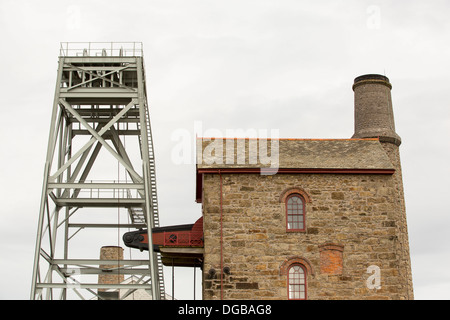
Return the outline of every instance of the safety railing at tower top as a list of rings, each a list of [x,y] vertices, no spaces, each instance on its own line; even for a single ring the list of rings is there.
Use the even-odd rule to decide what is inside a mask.
[[[128,57],[143,56],[143,46],[142,42],[60,42],[60,56],[71,57],[89,56],[90,57],[102,56],[117,57]]]

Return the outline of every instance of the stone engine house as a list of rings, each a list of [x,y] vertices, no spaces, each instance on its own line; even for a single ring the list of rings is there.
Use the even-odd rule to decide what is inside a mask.
[[[203,299],[413,299],[413,288],[399,148],[401,141],[395,130],[391,94],[391,85],[387,77],[379,75],[364,75],[355,79],[353,86],[355,102],[355,134],[349,139],[246,139],[198,138],[197,143],[197,175],[196,198],[202,205],[204,240],[203,273]],[[263,156],[269,154],[273,157],[275,153],[279,156],[269,164]]]

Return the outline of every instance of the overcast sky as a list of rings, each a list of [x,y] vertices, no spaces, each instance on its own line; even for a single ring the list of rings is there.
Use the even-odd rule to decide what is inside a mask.
[[[368,73],[386,74],[391,80],[396,129],[403,141],[401,151],[415,295],[416,299],[450,299],[450,231],[449,205],[445,202],[449,194],[450,114],[450,3],[444,0],[372,1],[351,0],[339,1],[261,0],[130,0],[48,1],[0,0],[0,86],[1,100],[0,135],[2,151],[0,170],[1,187],[0,236],[0,299],[29,299],[38,213],[60,42],[71,41],[143,41],[148,85],[147,89],[156,154],[161,225],[192,223],[201,215],[201,205],[195,203],[195,163],[176,165],[170,155],[177,142],[170,139],[178,129],[188,130],[194,137],[194,123],[201,124],[202,132],[213,128],[224,133],[228,129],[278,129],[282,138],[350,138],[353,133],[353,93],[351,87],[355,77]],[[183,288],[192,285],[191,271],[180,270],[175,282]],[[192,299],[192,290],[180,288],[176,298]]]

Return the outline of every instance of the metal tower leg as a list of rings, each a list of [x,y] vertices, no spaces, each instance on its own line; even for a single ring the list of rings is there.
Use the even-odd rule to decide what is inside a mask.
[[[98,256],[101,246],[118,244],[121,240],[120,234],[131,228],[148,230],[148,239],[152,240],[152,228],[159,225],[154,155],[146,93],[142,46],[140,43],[89,43],[85,45],[62,43],[50,128],[38,221],[31,289],[31,299],[65,299],[71,296],[83,299],[103,299],[107,296],[96,290],[109,291],[116,294],[117,298],[125,298],[135,290],[151,290],[153,299],[165,299],[162,265],[159,255],[150,250],[147,258],[116,260],[92,259]],[[137,276],[137,282],[111,283],[98,283],[95,277],[105,274]],[[120,218],[124,214],[130,218]]]

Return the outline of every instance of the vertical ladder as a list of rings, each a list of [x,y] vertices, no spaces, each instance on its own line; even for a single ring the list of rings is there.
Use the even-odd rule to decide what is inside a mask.
[[[153,140],[151,130],[149,111],[148,105],[145,109],[145,119],[147,135],[148,143],[149,170],[150,176],[150,185],[151,207],[151,213],[153,217],[154,227],[159,227],[159,215],[157,195],[156,173],[155,156],[153,146]],[[161,296],[161,299],[165,299],[165,292],[164,281],[163,266],[160,253],[156,253],[157,261],[157,265],[159,280],[159,284]],[[142,210],[135,211],[131,213],[132,215],[132,219],[139,220],[145,218],[145,216]],[[142,146],[142,142],[140,138],[140,143]]]

